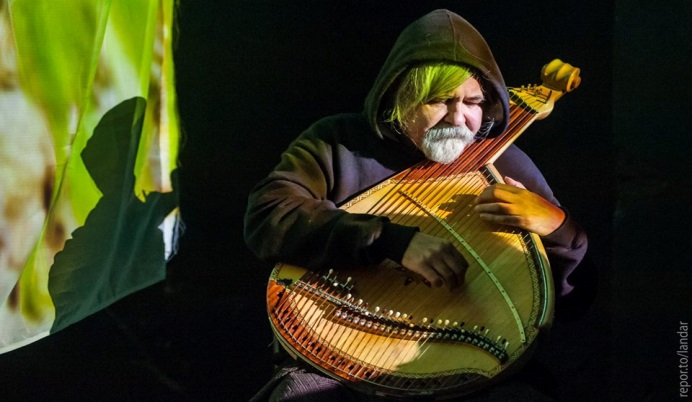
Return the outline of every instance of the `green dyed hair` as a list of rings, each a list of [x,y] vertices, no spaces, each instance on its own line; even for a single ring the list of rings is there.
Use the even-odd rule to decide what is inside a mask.
[[[394,94],[392,106],[385,114],[385,122],[393,123],[406,130],[407,118],[418,106],[446,96],[474,74],[470,70],[462,66],[454,64],[440,62],[432,64],[427,64],[411,67],[404,75],[398,88]]]

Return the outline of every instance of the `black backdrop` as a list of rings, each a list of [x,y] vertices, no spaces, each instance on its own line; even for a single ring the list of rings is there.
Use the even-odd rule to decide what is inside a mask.
[[[0,356],[0,383],[12,400],[32,400],[43,394],[70,400],[246,400],[268,379],[271,369],[271,335],[264,312],[264,288],[271,266],[256,261],[242,240],[242,218],[248,191],[277,163],[280,153],[298,133],[319,117],[338,112],[361,110],[363,99],[398,33],[412,20],[434,8],[448,8],[461,14],[482,32],[493,51],[509,86],[539,82],[540,66],[557,57],[582,69],[582,86],[559,101],[549,118],[535,123],[518,142],[543,171],[558,197],[587,229],[592,240],[589,255],[599,285],[593,307],[578,318],[556,324],[552,340],[538,357],[553,372],[560,400],[663,399],[677,395],[679,383],[679,321],[690,321],[690,240],[684,229],[690,224],[688,164],[683,161],[690,142],[685,135],[682,97],[690,64],[683,52],[672,53],[667,49],[687,50],[689,6],[680,0],[663,10],[636,2],[581,1],[416,1],[218,1],[180,1],[176,60],[180,112],[185,136],[181,158],[181,206],[187,229],[165,282],[148,288],[63,331],[27,347]],[[672,55],[675,63],[661,63]]]
[[[604,261],[609,252],[608,236],[614,197],[611,123],[612,9],[605,5],[543,3],[505,2],[499,12],[497,7],[473,2],[410,2],[396,6],[391,2],[344,1],[338,2],[310,1],[286,2],[256,2],[216,3],[205,8],[183,5],[181,12],[181,32],[177,64],[179,73],[181,114],[189,137],[183,160],[183,174],[196,180],[184,179],[184,203],[189,229],[183,247],[201,258],[196,270],[212,270],[211,277],[224,278],[227,291],[245,304],[242,319],[231,317],[224,322],[237,327],[236,335],[251,329],[256,353],[264,353],[271,340],[264,313],[264,288],[269,267],[260,263],[247,251],[242,240],[241,219],[249,189],[277,163],[280,153],[294,137],[316,119],[332,113],[361,110],[364,98],[398,33],[414,19],[435,8],[448,8],[464,16],[486,37],[503,71],[508,86],[540,82],[540,68],[555,57],[582,68],[583,86],[559,101],[552,115],[532,126],[519,143],[543,170],[558,195],[599,240],[593,248]],[[229,357],[238,361],[258,358],[247,354],[249,345],[244,337],[228,345]],[[173,275],[191,275],[183,252],[173,266]],[[607,372],[603,361],[600,370]]]

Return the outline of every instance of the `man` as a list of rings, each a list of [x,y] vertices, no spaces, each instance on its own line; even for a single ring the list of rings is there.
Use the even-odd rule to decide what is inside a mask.
[[[500,134],[507,127],[509,116],[508,94],[502,76],[484,39],[470,24],[457,15],[445,10],[437,10],[412,23],[400,35],[367,97],[363,114],[342,114],[321,119],[303,133],[285,151],[279,164],[269,176],[257,185],[250,196],[245,222],[245,238],[252,250],[265,261],[290,263],[310,268],[371,265],[388,258],[419,274],[434,287],[456,288],[463,283],[467,262],[451,242],[422,233],[417,228],[394,224],[384,217],[365,214],[351,214],[337,208],[339,204],[390,176],[427,158],[440,163],[448,163],[461,156],[465,146],[474,141]],[[565,295],[573,289],[567,279],[583,257],[587,246],[586,235],[559,205],[542,175],[530,159],[514,145],[494,163],[507,182],[486,188],[477,199],[476,209],[483,220],[520,227],[540,235],[550,260],[558,295]],[[301,400],[339,399],[339,394],[361,399],[334,381],[302,369],[291,368],[282,371],[265,391],[274,400],[289,400],[301,394]]]

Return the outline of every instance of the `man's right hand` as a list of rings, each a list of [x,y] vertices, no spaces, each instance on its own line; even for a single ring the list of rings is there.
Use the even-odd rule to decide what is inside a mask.
[[[466,271],[468,267],[468,263],[461,254],[451,242],[419,232],[417,232],[412,239],[402,258],[402,265],[406,268],[420,275],[434,287],[440,287],[444,285],[451,290],[460,286],[463,284]]]

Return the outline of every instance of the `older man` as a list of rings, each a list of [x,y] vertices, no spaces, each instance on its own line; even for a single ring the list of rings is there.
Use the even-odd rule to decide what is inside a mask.
[[[375,264],[387,258],[420,275],[434,287],[456,288],[463,283],[468,263],[451,242],[421,232],[416,228],[397,224],[382,216],[351,213],[338,209],[337,205],[388,177],[425,159],[446,163],[454,161],[471,142],[498,135],[508,126],[509,102],[504,80],[484,39],[466,20],[446,10],[437,10],[412,23],[400,35],[367,97],[363,113],[331,116],[318,121],[299,136],[284,153],[278,166],[250,194],[245,223],[245,238],[251,249],[263,260],[296,264],[307,268],[334,267]],[[558,295],[565,295],[572,290],[567,278],[584,256],[587,246],[586,236],[559,204],[542,175],[532,161],[514,145],[494,163],[507,184],[490,185],[477,199],[476,209],[483,220],[516,226],[540,235],[550,260]],[[271,394],[270,400],[293,400],[298,395],[305,400],[325,400],[326,395],[345,395],[355,399],[366,397],[350,391],[337,382],[303,369],[290,368],[281,372],[257,399],[261,400]]]

